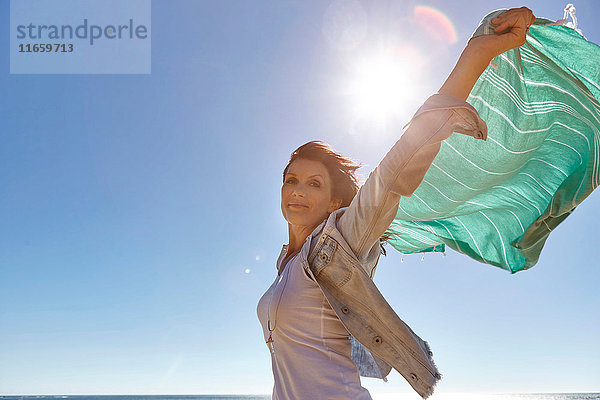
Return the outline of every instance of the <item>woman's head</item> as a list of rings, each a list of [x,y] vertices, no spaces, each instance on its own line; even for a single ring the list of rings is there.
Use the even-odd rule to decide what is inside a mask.
[[[295,225],[315,226],[322,222],[329,214],[338,208],[348,206],[358,191],[358,181],[356,177],[356,170],[361,166],[352,160],[336,152],[326,143],[319,141],[311,141],[301,146],[292,153],[289,161],[283,172],[283,181],[281,203],[282,212],[288,222]]]

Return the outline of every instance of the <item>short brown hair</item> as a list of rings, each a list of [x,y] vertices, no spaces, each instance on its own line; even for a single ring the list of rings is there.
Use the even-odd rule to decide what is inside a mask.
[[[328,143],[321,141],[311,141],[296,149],[291,155],[288,163],[283,172],[283,181],[292,162],[298,159],[304,159],[321,162],[326,168],[331,178],[333,187],[332,196],[335,199],[342,199],[341,207],[345,207],[349,206],[359,189],[359,183],[356,174],[356,170],[362,166],[353,160],[334,151]]]

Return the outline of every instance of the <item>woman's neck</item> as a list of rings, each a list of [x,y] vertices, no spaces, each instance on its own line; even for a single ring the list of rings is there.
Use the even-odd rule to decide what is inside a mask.
[[[301,248],[306,239],[312,232],[316,227],[312,227],[304,226],[293,225],[288,223],[288,232],[289,236],[288,245],[286,256],[297,253]]]

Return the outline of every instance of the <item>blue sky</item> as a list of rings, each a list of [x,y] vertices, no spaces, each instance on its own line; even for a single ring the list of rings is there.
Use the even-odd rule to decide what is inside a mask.
[[[466,2],[362,1],[362,42],[349,47],[329,17],[335,1],[218,2],[157,0],[152,2],[152,72],[148,75],[9,75],[9,29],[0,39],[0,133],[0,183],[3,188],[0,205],[0,394],[144,394],[271,393],[270,359],[256,314],[256,302],[276,277],[275,260],[288,235],[279,206],[281,172],[291,151],[306,141],[320,139],[365,164],[364,178],[399,137],[400,129],[419,105],[440,87],[482,16],[494,9],[527,5],[538,16],[561,19],[565,1],[504,1]],[[563,392],[600,391],[600,315],[598,311],[600,194],[594,193],[551,235],[536,267],[513,275],[454,253],[404,257],[392,250],[381,261],[374,280],[399,315],[431,345],[443,376],[438,392]],[[344,90],[356,62],[379,46],[395,46],[406,49],[408,45],[424,62],[406,86],[405,107],[386,123],[356,116],[356,107]],[[456,29],[457,43],[438,42],[410,20],[415,5],[427,5],[445,13]],[[600,44],[599,4],[589,0],[575,2],[580,28],[589,40]],[[362,382],[372,393],[411,392],[410,386],[394,371],[386,384],[368,378]],[[9,1],[0,2],[0,25],[9,27]]]

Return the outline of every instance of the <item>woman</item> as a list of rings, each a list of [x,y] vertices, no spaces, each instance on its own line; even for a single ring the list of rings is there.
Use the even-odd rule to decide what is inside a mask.
[[[347,158],[336,153],[323,142],[309,142],[294,151],[284,171],[281,198],[282,213],[288,224],[289,239],[277,261],[278,276],[258,303],[258,314],[271,355],[274,378],[273,399],[371,399],[369,392],[361,386],[359,374],[384,378],[393,366],[423,398],[428,397],[441,377],[434,364],[429,346],[399,319],[371,281],[380,253],[380,239],[396,215],[400,196],[410,196],[418,186],[439,150],[441,141],[456,131],[485,141],[488,129],[473,107],[465,101],[478,78],[495,56],[524,43],[527,30],[535,18],[529,8],[510,9],[493,20],[496,35],[479,36],[470,40],[455,67],[439,91],[428,99],[411,120],[410,126],[388,153],[359,190],[354,173],[358,166]]]

